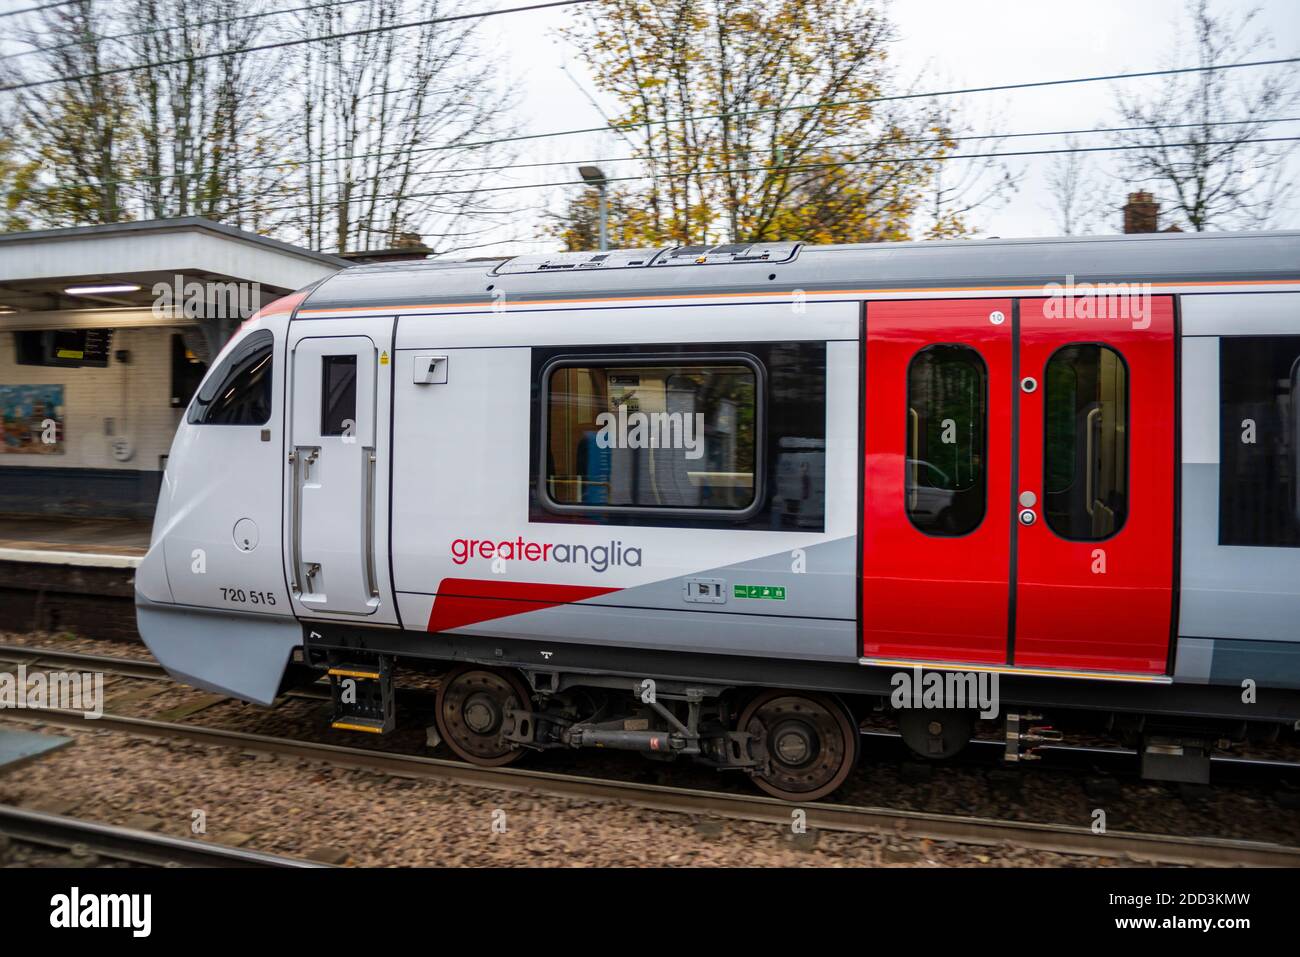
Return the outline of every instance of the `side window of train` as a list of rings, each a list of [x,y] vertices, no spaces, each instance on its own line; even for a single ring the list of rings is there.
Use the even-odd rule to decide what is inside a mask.
[[[1128,500],[1128,369],[1122,357],[1115,350],[1100,344],[1076,344],[1061,348],[1048,359],[1044,376],[1044,458],[1043,513],[1051,530],[1065,539],[1088,541],[1104,540],[1119,531],[1126,519]]]
[[[1220,399],[1219,544],[1234,546],[1300,547],[1300,497],[1297,486],[1300,458],[1300,336],[1225,337],[1220,340]]]
[[[543,371],[543,446],[546,458],[540,492],[546,508],[560,512],[667,511],[697,515],[746,513],[759,504],[761,482],[762,368],[752,357],[736,355],[648,360],[556,361]]]
[[[268,330],[256,330],[244,339],[223,361],[200,389],[190,406],[187,419],[191,425],[264,425],[269,421],[272,407],[272,377],[273,334]]]
[[[977,351],[962,345],[933,345],[918,352],[909,363],[907,382],[907,449],[905,459],[905,506],[909,518],[920,531],[933,535],[958,536],[972,532],[982,523],[986,510],[987,368]]]
[[[322,383],[321,436],[336,436],[355,435],[357,396],[356,392],[357,358],[354,354],[322,356]]]

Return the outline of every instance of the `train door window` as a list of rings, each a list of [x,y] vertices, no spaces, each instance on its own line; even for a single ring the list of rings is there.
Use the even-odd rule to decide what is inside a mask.
[[[917,529],[932,535],[959,536],[973,532],[981,523],[986,512],[987,367],[977,351],[963,345],[937,345],[924,348],[913,357],[908,367],[907,402],[907,450],[905,458],[905,500],[907,515]]]
[[[343,436],[355,434],[356,422],[356,402],[357,357],[353,354],[322,356],[322,381],[321,436]]]
[[[272,405],[272,370],[273,336],[269,330],[257,330],[246,336],[211,374],[195,396],[188,413],[188,423],[201,425],[263,425],[270,420]]]
[[[1095,343],[1064,346],[1049,358],[1044,375],[1044,515],[1051,530],[1065,539],[1091,541],[1104,539],[1116,533],[1125,523],[1128,501],[1128,370],[1121,356],[1109,347]]]
[[[542,501],[554,512],[670,511],[701,515],[724,513],[730,517],[747,514],[760,505],[761,369],[751,357],[698,360],[585,362],[570,365],[559,361],[543,372]]]
[[[1296,473],[1300,472],[1300,387],[1300,336],[1226,337],[1220,340],[1220,405],[1219,544],[1235,546],[1300,547],[1300,495]]]

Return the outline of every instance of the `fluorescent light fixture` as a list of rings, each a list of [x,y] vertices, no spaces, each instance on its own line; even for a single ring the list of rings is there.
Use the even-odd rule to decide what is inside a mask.
[[[141,288],[138,284],[120,283],[118,284],[110,284],[75,286],[68,287],[63,290],[65,294],[72,295],[87,295],[87,296],[135,292]]]

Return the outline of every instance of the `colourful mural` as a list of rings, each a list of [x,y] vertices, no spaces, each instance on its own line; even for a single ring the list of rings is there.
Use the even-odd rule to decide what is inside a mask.
[[[0,452],[14,454],[62,454],[64,450],[64,385],[0,385]]]

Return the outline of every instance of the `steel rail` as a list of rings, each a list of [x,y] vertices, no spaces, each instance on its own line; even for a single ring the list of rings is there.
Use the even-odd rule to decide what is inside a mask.
[[[791,825],[793,811],[802,810],[806,826],[831,831],[878,833],[979,845],[1011,844],[1041,851],[1172,864],[1210,866],[1300,866],[1300,848],[1267,842],[1118,831],[1099,834],[1084,826],[1012,821],[875,807],[812,803],[800,806],[766,796],[669,787],[518,768],[485,768],[449,760],[278,738],[265,735],[111,715],[89,720],[78,712],[49,709],[30,709],[6,714],[21,720],[70,727],[85,727],[89,721],[94,729],[251,750],[402,777],[422,778],[469,786],[587,800],[606,800],[657,811],[695,814],[783,825]]]
[[[0,663],[22,664],[28,667],[59,667],[71,665],[108,674],[145,679],[159,679],[168,677],[165,669],[155,661],[131,658],[66,651],[34,646],[0,644]]]
[[[172,681],[164,667],[155,661],[93,654],[19,645],[0,645],[0,671],[7,664],[22,664],[29,668],[61,668],[69,666],[75,668],[101,672],[108,675],[155,681]],[[328,693],[319,689],[297,688],[285,692],[283,696],[315,700],[328,700]],[[198,690],[177,682],[178,690]]]
[[[65,848],[83,846],[99,856],[149,866],[285,868],[313,868],[327,865],[265,852],[139,830],[0,804],[0,833],[26,843]]]

